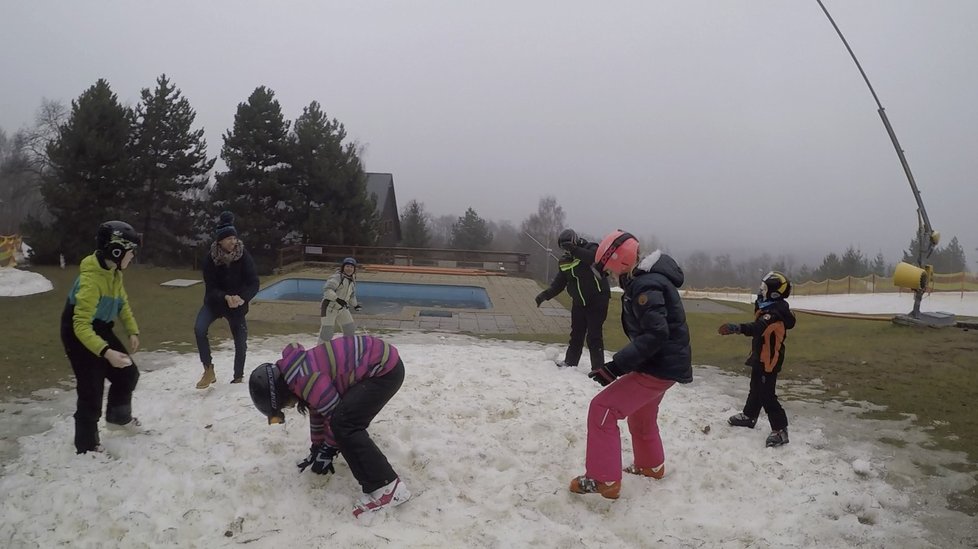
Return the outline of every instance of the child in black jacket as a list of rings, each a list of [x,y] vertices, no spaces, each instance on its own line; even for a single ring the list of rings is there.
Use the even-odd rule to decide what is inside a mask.
[[[745,364],[752,368],[749,393],[742,412],[728,418],[728,424],[735,426],[754,428],[762,407],[767,415],[772,431],[765,442],[768,447],[780,446],[789,442],[787,428],[787,416],[776,395],[776,380],[784,362],[786,331],[794,327],[796,321],[785,298],[790,295],[791,284],[785,275],[773,270],[763,277],[755,305],[755,318],[753,322],[740,324],[728,323],[721,325],[718,331],[720,335],[741,334],[752,337],[752,351]]]
[[[559,262],[559,268],[550,286],[534,298],[537,306],[566,290],[572,299],[571,322],[571,332],[564,360],[556,363],[558,367],[577,367],[586,341],[589,352],[591,368],[596,369],[604,365],[603,326],[608,312],[610,296],[610,285],[606,274],[594,270],[595,255],[598,245],[581,238],[571,229],[566,229],[558,236],[558,246],[566,252]]]

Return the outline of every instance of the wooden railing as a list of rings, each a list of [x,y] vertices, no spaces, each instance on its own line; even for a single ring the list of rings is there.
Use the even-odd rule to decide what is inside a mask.
[[[426,266],[460,268],[472,268],[521,274],[526,274],[530,254],[521,252],[418,248],[341,245],[297,244],[279,249],[278,266],[281,269],[293,263],[316,262],[339,263],[346,257],[353,257],[360,263],[367,263],[412,266]]]

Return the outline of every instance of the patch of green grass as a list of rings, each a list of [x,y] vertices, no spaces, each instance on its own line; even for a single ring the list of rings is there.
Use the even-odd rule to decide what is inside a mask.
[[[0,298],[0,317],[5,319],[2,330],[4,343],[0,347],[0,399],[28,395],[33,391],[72,378],[70,364],[65,356],[60,337],[61,314],[69,291],[78,273],[78,265],[62,269],[55,267],[36,267],[32,269],[51,281],[54,289],[43,293],[26,296]],[[183,352],[196,350],[192,324],[203,301],[203,283],[186,288],[162,287],[160,283],[174,279],[202,279],[202,272],[184,269],[144,268],[136,265],[125,272],[125,285],[139,327],[141,350],[175,350]],[[291,326],[249,322],[249,332],[255,335],[299,332]],[[210,327],[212,339],[227,339],[231,337],[226,322],[217,321]],[[117,323],[116,332],[124,342],[128,342],[121,324]],[[302,331],[310,330],[307,325]]]

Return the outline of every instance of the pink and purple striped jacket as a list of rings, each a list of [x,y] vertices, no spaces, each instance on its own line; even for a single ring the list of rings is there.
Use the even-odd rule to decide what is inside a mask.
[[[378,338],[370,336],[353,336],[336,338],[307,350],[297,343],[290,344],[283,349],[282,358],[276,363],[291,391],[308,404],[310,419],[310,436],[312,444],[325,443],[332,447],[337,447],[329,422],[331,414],[349,388],[365,378],[382,376],[394,368],[399,361],[399,354],[395,347]]]

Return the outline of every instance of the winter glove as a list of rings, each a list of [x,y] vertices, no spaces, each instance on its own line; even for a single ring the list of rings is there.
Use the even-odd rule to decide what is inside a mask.
[[[721,335],[728,335],[740,333],[740,325],[735,323],[726,323],[719,326],[718,333]]]
[[[543,293],[539,293],[535,298],[535,302],[537,307],[539,307],[546,299]]]
[[[614,361],[610,361],[600,368],[594,369],[587,376],[604,387],[609,384],[619,377],[622,373]]]
[[[340,308],[346,308],[348,305],[346,301],[342,299],[338,298],[334,301],[342,307]]]
[[[338,450],[321,443],[319,444],[313,444],[310,448],[310,454],[304,460],[296,464],[301,474],[305,469],[311,465],[311,469],[313,473],[323,475],[331,473],[336,473],[332,462],[334,457],[338,454]]]
[[[362,310],[362,306],[358,304],[353,309],[354,311],[359,312]]]

